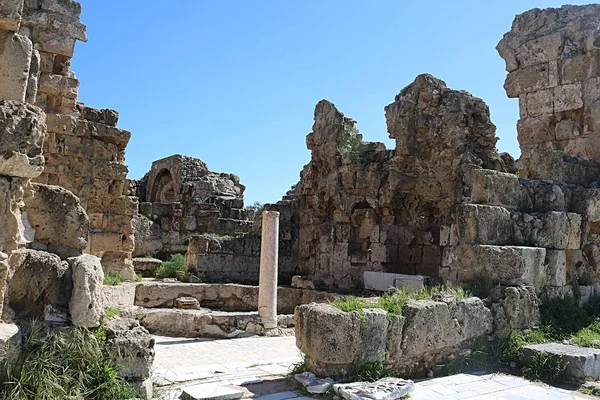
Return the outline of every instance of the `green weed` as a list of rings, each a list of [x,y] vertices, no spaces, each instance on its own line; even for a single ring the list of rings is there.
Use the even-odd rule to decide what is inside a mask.
[[[105,310],[105,314],[106,318],[112,318],[116,316],[120,316],[121,314],[120,310],[112,307]]]
[[[120,272],[119,272],[111,271],[113,272],[109,272],[105,273],[104,278],[104,284],[107,285],[115,286],[121,284],[125,282],[125,280]]]
[[[562,356],[553,356],[545,352],[539,352],[534,354],[530,365],[524,367],[522,371],[525,377],[532,380],[538,380],[546,382],[560,382],[564,380],[567,363],[562,358]]]
[[[185,273],[185,257],[181,254],[172,255],[170,260],[161,264],[156,270],[155,275],[158,278],[178,278],[180,275]]]

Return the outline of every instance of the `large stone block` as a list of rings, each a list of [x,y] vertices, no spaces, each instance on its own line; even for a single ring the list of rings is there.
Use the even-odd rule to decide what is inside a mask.
[[[25,101],[28,80],[33,51],[33,46],[29,38],[18,34],[0,35],[0,100],[13,100],[21,102]]]
[[[486,307],[481,299],[473,297],[459,301],[451,310],[451,313],[458,323],[458,329],[460,333],[462,341],[469,341],[486,335],[491,333],[493,329],[493,317],[491,311]]]
[[[388,315],[385,310],[373,308],[375,309],[366,309],[362,310],[362,324],[361,337],[362,343],[359,354],[359,359],[364,362],[370,362],[385,361],[386,349],[388,337]]]
[[[144,380],[150,376],[153,361],[155,355],[154,348],[155,340],[135,319],[115,317],[108,320],[104,325],[107,338],[105,348],[116,365],[120,365],[119,375],[127,379],[134,380]]]
[[[296,345],[308,358],[328,364],[351,364],[357,361],[361,346],[361,318],[359,312],[344,312],[330,305],[313,303],[297,307],[294,315],[295,327]]]
[[[465,204],[457,206],[456,214],[456,222],[454,228],[458,237],[459,243],[474,243],[483,244],[502,245],[511,243],[513,222],[509,211],[503,207],[472,204]]]
[[[571,208],[573,212],[580,214],[583,218],[583,220],[590,221],[595,221],[600,220],[600,189],[579,189],[572,192]]]
[[[445,249],[443,265],[449,267],[458,273],[458,279],[461,280],[483,277],[492,281],[508,285],[532,284],[540,288],[546,284],[547,278],[545,263],[546,252],[545,248],[510,246],[476,245],[460,245],[453,247],[449,247]]]
[[[552,211],[541,216],[541,220],[543,224],[542,228],[534,235],[535,245],[543,247],[557,249],[579,249],[581,242],[581,235],[582,219],[580,214],[574,213],[568,213]]]
[[[509,98],[515,98],[522,94],[544,89],[549,87],[549,69],[547,64],[539,64],[537,65],[521,68],[509,73],[504,84],[504,88]]]
[[[410,302],[404,309],[403,314],[405,321],[403,329],[402,356],[402,360],[396,360],[404,363],[408,360],[415,359],[424,359],[427,354],[434,355],[439,352],[445,352],[458,346],[461,341],[461,336],[451,315],[447,304],[443,302],[438,302],[427,300]]]
[[[68,262],[72,270],[73,289],[71,298],[69,302],[69,308],[72,324],[78,326],[89,328],[98,326],[104,314],[102,291],[104,275],[99,258],[91,255],[83,255],[78,257],[69,258]]]
[[[516,56],[521,68],[542,63],[544,63],[559,59],[563,48],[564,38],[563,32],[557,32],[542,36],[526,42],[517,49]]]
[[[541,321],[537,296],[533,287],[510,287],[498,286],[493,289],[491,293],[491,298],[493,303],[491,308],[494,318],[494,333],[501,338],[505,338],[509,336],[512,331],[538,326]]]
[[[543,344],[527,345],[523,348],[520,360],[524,365],[530,365],[533,361],[534,355],[542,353],[554,359],[553,361],[566,367],[564,373],[565,379],[571,382],[580,383],[590,380],[596,380],[600,379],[600,350],[559,343],[547,343]]]
[[[0,101],[0,175],[14,176],[25,178],[36,178],[42,173],[44,166],[44,158],[42,154],[42,146],[46,129],[45,122],[45,115],[42,110],[34,106],[13,101]]]
[[[490,205],[501,206],[511,209],[527,209],[531,207],[532,202],[526,189],[520,184],[519,179],[516,175],[492,170],[480,169],[473,169],[471,172],[471,199],[473,203]]]
[[[565,251],[561,250],[552,250],[548,249],[546,252],[546,260],[545,262],[548,267],[547,276],[548,274],[548,285],[557,287],[561,287],[567,285],[567,278],[566,274],[567,268],[567,261]]]
[[[78,198],[71,192],[61,187],[41,184],[33,184],[34,193],[32,198],[28,199],[25,208],[29,222],[35,231],[35,243],[43,245],[47,251],[58,254],[62,258],[72,257],[82,254],[88,244],[89,230],[89,220],[85,211],[81,206]]]
[[[47,304],[55,309],[67,311],[72,291],[72,285],[71,270],[66,262],[62,262],[58,256],[47,252],[25,249],[21,249],[12,253],[8,263],[15,272],[9,282],[9,305],[19,318],[44,318],[44,311]]]

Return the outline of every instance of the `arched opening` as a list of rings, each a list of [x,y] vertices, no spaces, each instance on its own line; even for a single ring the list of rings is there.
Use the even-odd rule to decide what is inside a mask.
[[[150,193],[150,202],[168,203],[176,202],[176,197],[173,178],[171,174],[167,169],[163,169],[163,170],[159,172],[154,181],[152,189]]]

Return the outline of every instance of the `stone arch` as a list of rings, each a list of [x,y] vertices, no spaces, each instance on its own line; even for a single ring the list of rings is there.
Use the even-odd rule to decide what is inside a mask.
[[[165,168],[159,172],[154,180],[152,187],[150,191],[150,202],[167,203],[172,203],[176,201],[176,197],[174,181],[173,177],[170,171]]]

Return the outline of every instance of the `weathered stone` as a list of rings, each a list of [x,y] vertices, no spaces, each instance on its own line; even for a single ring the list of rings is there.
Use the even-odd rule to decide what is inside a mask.
[[[151,336],[146,329],[139,325],[139,322],[134,319],[115,317],[105,322],[104,326],[107,338],[105,347],[113,361],[120,366],[119,375],[125,378],[133,380],[143,380],[149,378],[154,357],[154,348],[155,340]]]
[[[388,335],[388,316],[387,312],[381,309],[372,308],[374,309],[362,309],[362,325],[361,334],[362,346],[361,344],[359,359],[364,362],[377,362],[385,360],[386,350]]]
[[[61,262],[60,258],[56,255],[40,251],[25,249],[21,249],[12,253],[8,262],[15,272],[9,282],[9,290],[8,297],[9,305],[19,318],[43,318],[46,304],[60,310],[68,310],[73,285],[70,268],[66,262]]]
[[[564,379],[568,381],[579,383],[589,380],[596,380],[600,379],[600,350],[559,343],[547,343],[545,344],[526,345],[523,348],[520,360],[524,365],[529,365],[533,362],[533,358],[535,354],[543,353],[549,356],[562,365],[565,366]]]
[[[81,254],[88,245],[89,227],[89,220],[77,197],[67,190],[57,186],[38,184],[33,184],[34,196],[26,201],[27,218],[35,231],[35,243],[44,245],[47,251],[57,254],[63,259]]]
[[[19,29],[21,17],[23,6],[23,0],[5,0],[0,5],[0,30],[4,30],[8,31],[17,32]]]
[[[344,312],[330,305],[312,303],[296,307],[295,318],[296,346],[309,358],[327,364],[351,364],[358,359],[361,347],[361,318],[359,312]]]
[[[500,286],[493,288],[491,294],[491,298],[493,302],[492,308],[492,312],[494,316],[494,332],[499,338],[506,338],[513,331],[538,326],[541,321],[537,297],[533,287],[507,287]]]
[[[473,203],[500,206],[511,209],[526,209],[531,207],[531,199],[526,189],[520,184],[519,179],[516,175],[497,171],[482,169],[473,169],[471,173],[471,199]]]
[[[364,271],[364,283],[365,289],[385,292],[393,288],[406,288],[418,290],[424,286],[425,279],[423,276],[419,276],[403,274],[397,274],[372,271]]]
[[[566,257],[565,251],[557,250],[552,250],[548,249],[546,252],[546,258],[545,262],[548,267],[548,279],[547,283],[551,286],[559,287],[563,286],[567,284],[566,275],[567,266]]]
[[[402,347],[403,329],[405,321],[405,317],[398,315],[394,315],[390,317],[388,326],[387,335],[387,342],[386,346],[387,352],[387,360],[400,360],[403,352]]]
[[[180,297],[176,299],[175,300],[175,307],[181,309],[199,309],[200,305],[198,300],[192,297]]]
[[[87,255],[83,255],[78,257],[69,258],[68,262],[72,270],[73,289],[71,298],[69,302],[69,309],[73,325],[89,328],[98,326],[104,314],[104,309],[102,295],[102,289],[104,278],[104,274],[98,257]]]
[[[538,246],[557,249],[579,249],[581,241],[581,215],[574,213],[550,212],[543,215],[541,219],[543,226],[536,234],[534,240]]]
[[[44,167],[44,158],[42,154],[42,145],[46,128],[44,113],[37,107],[13,101],[0,101],[0,175],[4,175],[28,178],[38,177],[42,172]]]
[[[29,38],[15,33],[11,34],[0,35],[0,100],[13,100],[21,102],[25,101],[27,85],[32,58],[33,50],[33,46]]]
[[[509,246],[475,245],[460,245],[452,248],[447,248],[444,257],[444,264],[457,271],[459,280],[483,277],[491,281],[509,285],[532,284],[537,287],[543,287],[546,283],[547,277],[544,263],[546,252],[544,248]]]
[[[491,333],[493,329],[493,317],[491,312],[479,298],[473,297],[459,301],[451,311],[452,316],[455,318],[459,325],[458,329],[460,333],[462,340],[466,341],[481,337]]]
[[[473,243],[499,245],[511,244],[512,240],[512,228],[513,224],[510,212],[504,207],[482,205],[468,204],[457,206],[456,215],[456,227],[458,238],[460,243]]]

